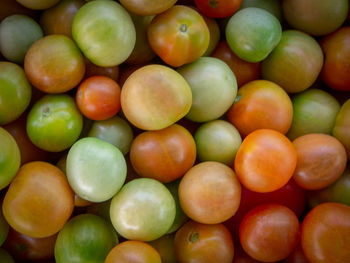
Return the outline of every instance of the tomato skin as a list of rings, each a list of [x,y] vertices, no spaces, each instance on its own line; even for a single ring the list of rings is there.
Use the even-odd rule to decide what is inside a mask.
[[[53,6],[59,2],[59,0],[18,0],[16,1],[27,8],[36,10],[40,10],[49,8]]]
[[[218,18],[223,18],[228,17],[235,13],[238,9],[242,2],[242,0],[234,0],[230,1],[224,0],[195,0],[195,3],[198,8],[200,12],[209,17]]]
[[[350,108],[350,99],[348,99],[341,107],[335,119],[335,121],[332,132],[332,135],[338,139],[344,146],[347,152],[348,159],[350,160]]]
[[[20,233],[37,238],[47,237],[56,233],[61,229],[73,212],[74,204],[74,194],[69,185],[66,177],[58,168],[48,163],[42,162],[30,162],[21,167],[11,184],[5,196],[2,207],[5,219],[9,222],[10,226]]]
[[[309,263],[309,262],[304,253],[302,249],[300,243],[295,250],[282,262],[285,263]]]
[[[141,16],[154,15],[164,12],[175,4],[177,0],[120,0],[121,4],[129,11],[133,13]]]
[[[275,16],[281,23],[283,19],[282,8],[280,0],[266,0],[262,1],[258,0],[243,0],[241,5],[239,9],[242,9],[250,7],[254,7],[261,8],[269,12]]]
[[[240,224],[239,233],[241,244],[246,253],[255,259],[265,262],[273,262],[281,260],[287,257],[296,247],[299,241],[300,231],[299,221],[295,214],[287,207],[277,204],[264,204],[254,208],[247,213]]]
[[[167,64],[174,67],[178,67],[194,61],[203,55],[208,48],[210,39],[209,30],[202,16],[195,10],[189,7],[180,5],[176,5],[161,14],[157,15],[152,21],[148,29],[148,39],[152,48],[159,57]]]
[[[174,243],[176,256],[179,263],[214,263],[218,262],[225,263],[231,263],[234,255],[234,246],[231,234],[223,224],[217,224],[207,225],[198,223],[194,221],[189,221],[179,229],[175,236]]]
[[[333,263],[350,262],[350,257],[349,251],[350,243],[350,207],[346,205],[337,203],[325,203],[319,205],[314,208],[307,214],[302,223],[301,234],[301,245],[306,257],[308,258],[310,262],[318,263],[335,262]]]

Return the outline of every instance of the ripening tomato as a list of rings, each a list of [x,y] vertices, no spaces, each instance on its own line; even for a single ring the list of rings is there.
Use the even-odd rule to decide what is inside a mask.
[[[204,16],[203,17],[204,19],[208,28],[210,37],[209,44],[209,45],[206,51],[202,56],[210,56],[213,51],[216,47],[220,40],[220,29],[218,24],[216,20],[215,19]]]
[[[60,230],[72,214],[74,206],[74,194],[69,185],[66,177],[60,169],[46,162],[30,162],[21,167],[11,184],[5,196],[2,207],[4,216],[12,228],[21,233],[29,236],[39,238],[51,236]]]
[[[258,261],[249,256],[243,249],[240,245],[236,246],[235,247],[234,259],[232,263],[261,263],[261,261]],[[280,0],[276,0],[278,1]]]
[[[348,158],[350,161],[350,99],[348,99],[341,107],[335,119],[334,128],[333,126],[332,135],[335,137],[343,144],[347,152]]]
[[[159,57],[167,64],[174,67],[178,67],[194,61],[203,55],[209,45],[210,36],[209,35],[209,30],[203,17],[195,10],[189,7],[180,5],[176,5],[155,17],[148,28],[148,39],[152,48]]]
[[[61,0],[15,0],[18,2],[22,5],[26,7],[27,8],[36,10],[40,10],[49,8],[53,6],[59,2]]]
[[[132,13],[142,16],[153,15],[161,13],[165,11],[171,7],[176,3],[176,0],[120,0],[120,2],[126,9]]]
[[[247,213],[240,224],[239,233],[241,244],[246,253],[255,259],[265,262],[273,262],[281,260],[285,258],[295,249],[298,244],[300,235],[300,228],[298,219],[292,210],[286,207],[278,204],[264,204],[254,208]]]
[[[242,0],[229,0],[231,1],[223,0],[195,0],[195,3],[198,8],[200,12],[207,16],[215,18],[223,18],[228,17],[235,13],[238,9],[242,2]]]
[[[254,7],[261,8],[269,12],[275,16],[281,23],[283,19],[282,16],[282,10],[281,1],[279,0],[263,0],[265,1],[257,0],[243,0],[241,5],[239,9],[242,9],[250,7]]]
[[[291,178],[296,167],[297,159],[296,151],[291,141],[282,134],[276,131],[267,129],[260,129],[249,134],[243,141],[241,146],[238,151],[235,159],[234,168],[241,183],[247,188],[252,191],[261,192],[272,192],[284,186]]]

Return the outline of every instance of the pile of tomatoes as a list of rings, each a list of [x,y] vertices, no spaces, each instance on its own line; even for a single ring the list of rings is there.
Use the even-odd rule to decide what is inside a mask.
[[[350,263],[350,40],[349,0],[85,0],[2,0],[0,10],[0,216],[0,262],[83,263],[237,263],[241,262]]]

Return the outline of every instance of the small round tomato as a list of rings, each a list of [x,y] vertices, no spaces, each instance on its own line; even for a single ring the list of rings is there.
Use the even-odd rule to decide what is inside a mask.
[[[235,174],[231,168],[219,162],[203,162],[191,168],[184,176],[181,180],[178,191],[181,206],[186,215],[197,222],[207,224],[215,224],[220,223],[230,218],[237,210],[239,206],[241,197],[241,186]]]
[[[121,4],[129,11],[132,13],[142,16],[153,15],[161,13],[165,11],[171,7],[176,3],[176,0],[120,0]]]
[[[53,6],[59,2],[61,0],[15,0],[19,3],[27,8],[36,10],[40,10],[49,8]]]
[[[346,205],[337,203],[325,203],[319,205],[314,208],[307,214],[302,223],[301,234],[301,243],[303,251],[310,262],[317,263],[327,263],[331,262],[338,263],[350,262],[350,256],[349,252],[350,244],[350,207]]]
[[[11,184],[5,196],[2,207],[5,218],[13,229],[21,233],[29,236],[39,238],[51,236],[60,230],[72,214],[74,206],[74,194],[69,185],[66,177],[60,169],[48,163],[42,162],[33,162],[25,164],[21,167]]]
[[[231,234],[225,226],[221,224],[217,224],[207,225],[198,223],[194,221],[189,221],[179,229],[175,236],[174,243],[176,256],[179,263],[232,263],[234,254],[234,246]]]
[[[167,234],[169,235],[165,235],[158,239],[147,243],[157,250],[161,258],[162,262],[163,263],[177,263],[176,258],[174,246],[174,234]]]
[[[210,56],[211,54],[218,44],[220,40],[220,29],[218,24],[216,20],[215,19],[204,16],[203,17],[204,19],[208,28],[210,37],[209,44],[209,45],[206,51],[202,56]]]
[[[239,229],[240,242],[246,253],[255,259],[265,262],[273,262],[281,260],[287,257],[296,247],[298,245],[300,233],[300,228],[298,219],[294,213],[287,207],[277,204],[265,204],[258,206],[248,212],[243,219]]]
[[[160,256],[158,252],[153,247],[146,243],[139,241],[126,241],[119,244],[112,249],[107,256],[104,263],[140,263],[138,262],[147,263],[161,263],[162,261]]]
[[[148,39],[152,48],[159,57],[167,64],[174,67],[178,67],[194,61],[203,55],[208,48],[210,39],[209,30],[203,17],[195,10],[189,7],[180,5],[176,5],[155,17],[148,28]]]
[[[200,12],[207,16],[215,18],[223,18],[228,17],[235,13],[238,9],[242,2],[242,0],[229,0],[231,1],[223,0],[195,0],[195,3],[198,8]]]
[[[274,130],[260,129],[249,134],[243,141],[241,146],[238,151],[235,159],[234,168],[241,183],[247,188],[252,191],[261,192],[272,192],[284,186],[290,179],[293,175],[297,162],[297,158],[296,151],[291,141],[282,134]]]
[[[332,132],[332,135],[338,139],[344,146],[347,152],[348,158],[350,161],[350,99],[348,99],[341,107],[336,117],[334,125]]]

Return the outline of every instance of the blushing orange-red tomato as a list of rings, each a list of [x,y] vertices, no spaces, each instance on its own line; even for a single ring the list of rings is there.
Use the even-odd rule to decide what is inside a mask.
[[[231,234],[223,224],[215,224],[209,225],[203,224],[193,221],[189,221],[178,230],[175,236],[174,243],[176,256],[179,263],[232,263],[234,252],[234,246]]]
[[[118,81],[119,73],[119,66],[107,67],[101,67],[94,64],[90,61],[87,59],[85,59],[86,68],[85,77],[83,78],[88,78],[94,76],[105,76],[110,78],[117,82]]]
[[[20,233],[37,238],[41,238],[50,236],[58,232],[63,226],[72,214],[74,206],[74,194],[69,185],[66,177],[60,169],[46,162],[31,162],[22,166],[13,180],[5,196],[2,207],[4,216],[10,226]]]
[[[236,127],[243,137],[247,136],[250,133],[258,129],[273,129],[283,134],[287,133],[292,123],[293,117],[293,104],[287,93],[278,85],[270,81],[264,80],[258,80],[247,83],[238,90],[236,99],[232,106],[228,112],[228,120]]]
[[[223,18],[228,17],[232,15],[237,11],[243,1],[241,0],[195,0],[195,3],[198,8],[204,15],[215,18]]]
[[[259,192],[272,192],[286,185],[292,176],[296,166],[297,160],[296,151],[291,141],[282,134],[276,131],[267,129],[260,129],[249,134],[243,141],[236,155],[234,166],[236,173],[241,183],[247,188],[252,191]]]
[[[346,205],[337,203],[325,203],[317,206],[310,211],[303,220],[301,230],[301,245],[307,259],[313,263],[341,263],[350,262],[350,255],[349,251],[350,245],[350,207]]]
[[[281,260],[285,258],[295,249],[298,244],[300,235],[300,228],[298,219],[294,213],[287,207],[277,204],[263,204],[249,211],[244,217],[239,229],[240,242],[246,253],[257,260],[265,262],[273,262]]]
[[[121,106],[120,102],[121,90],[118,84],[112,79],[108,77],[102,76],[94,76],[84,80],[79,86],[76,95],[76,102],[79,109],[83,115],[90,119],[95,120],[104,120],[112,117],[119,112]]]
[[[165,183],[173,181],[184,175],[193,165],[196,159],[196,145],[192,135],[184,128],[179,125],[175,124],[167,128],[157,131],[151,131],[145,132],[136,137],[133,142],[130,151],[130,159],[134,169],[141,176],[155,179]]]
[[[157,15],[152,21],[148,29],[148,39],[151,47],[158,56],[167,64],[174,67],[178,67],[194,61],[203,55],[206,51],[209,45],[210,36],[209,35],[209,30],[203,17],[195,10],[189,7],[180,5],[176,5],[161,14]]]
[[[245,84],[251,81],[258,79],[260,75],[260,63],[253,63],[245,61],[240,58],[235,54],[233,52],[228,45],[226,41],[221,41],[217,46],[211,55],[211,56],[222,60],[228,65],[235,75],[237,80],[238,88]]]
[[[148,244],[144,242],[138,241],[126,241],[119,244],[112,249],[107,256],[104,263],[141,263],[162,263],[159,253],[153,247]]]
[[[297,152],[297,165],[293,177],[296,183],[301,187],[308,190],[318,190],[327,187],[336,181],[342,174],[346,168],[347,160],[347,155],[344,146],[335,138],[329,135],[323,134],[308,134],[299,137],[292,142]]]
[[[239,207],[241,196],[241,186],[233,170],[229,167],[221,163],[208,161],[209,162],[203,162],[191,168],[184,176],[181,180],[178,191],[179,195],[180,205],[187,216],[200,223],[207,224],[215,224],[223,222],[233,216]]]

